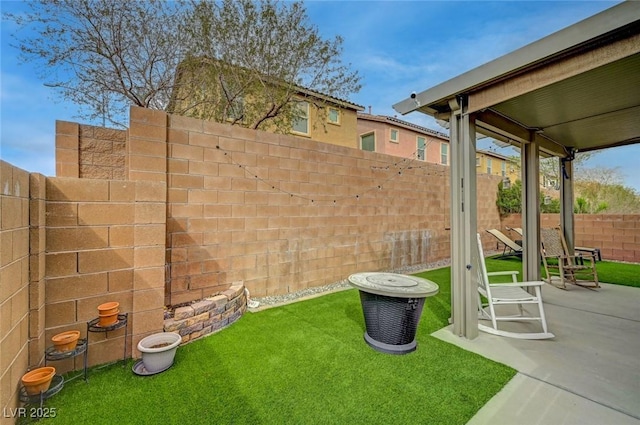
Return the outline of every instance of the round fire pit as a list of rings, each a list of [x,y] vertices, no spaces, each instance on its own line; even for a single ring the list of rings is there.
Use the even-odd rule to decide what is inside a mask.
[[[351,275],[348,279],[351,285],[359,290],[366,328],[364,339],[371,347],[378,351],[391,354],[405,354],[416,350],[417,344],[415,340],[416,332],[426,297],[436,295],[439,289],[438,285],[426,279],[401,274],[377,272],[373,273],[359,273]]]

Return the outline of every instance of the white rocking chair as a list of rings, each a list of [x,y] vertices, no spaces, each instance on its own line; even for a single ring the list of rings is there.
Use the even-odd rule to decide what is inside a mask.
[[[542,281],[518,282],[516,277],[517,271],[492,272],[487,273],[480,235],[478,233],[477,237],[478,251],[478,290],[479,320],[491,322],[491,327],[479,322],[479,330],[496,335],[521,339],[544,339],[553,338],[554,334],[548,332],[541,294],[541,287],[546,283]],[[542,327],[542,332],[525,333],[509,331],[498,329],[499,321],[539,321]],[[504,316],[499,315],[495,308],[504,305],[513,305],[517,305],[520,314],[516,315]],[[489,276],[507,276],[512,275],[512,282],[506,283],[489,283]],[[538,315],[526,315],[522,304],[532,304],[537,305]],[[530,293],[524,288],[532,288],[534,293]],[[482,301],[482,297],[486,298],[486,303]]]

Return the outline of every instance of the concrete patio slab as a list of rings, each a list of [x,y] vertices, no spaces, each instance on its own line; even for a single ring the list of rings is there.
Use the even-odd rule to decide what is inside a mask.
[[[640,289],[602,283],[602,288],[596,290],[572,286],[566,291],[547,285],[542,289],[549,329],[556,337],[549,340],[520,340],[481,333],[477,339],[469,340],[454,336],[449,327],[435,332],[433,336],[512,367],[520,373],[473,418],[468,424],[640,424]],[[505,323],[503,327],[511,331],[539,326],[535,324]]]

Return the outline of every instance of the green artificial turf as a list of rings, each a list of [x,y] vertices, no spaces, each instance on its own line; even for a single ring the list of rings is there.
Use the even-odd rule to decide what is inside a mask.
[[[449,267],[425,274],[440,285],[440,294],[427,299],[417,334],[418,349],[406,355],[388,355],[373,350],[363,341],[364,323],[358,292],[352,289],[255,313],[247,313],[237,322],[218,333],[178,348],[174,366],[155,376],[141,377],[131,372],[132,361],[89,372],[89,384],[79,379],[67,383],[61,392],[47,402],[47,406],[56,408],[55,423],[82,424],[314,424],[392,424],[415,423],[452,425],[465,423],[515,375],[513,369],[434,338],[428,334],[446,325],[450,312]]]
[[[596,263],[596,269],[598,273],[598,278],[600,282],[635,287],[640,287],[640,264],[634,263],[626,263],[610,261],[600,261]],[[517,258],[506,258],[500,259],[488,257],[486,263],[488,271],[493,271],[516,270],[522,273],[522,261]],[[546,277],[543,266],[541,267],[541,277]],[[522,280],[522,275],[520,275],[519,280]]]

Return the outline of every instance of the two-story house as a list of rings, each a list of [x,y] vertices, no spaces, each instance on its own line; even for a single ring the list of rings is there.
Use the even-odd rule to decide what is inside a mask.
[[[293,121],[290,133],[296,136],[307,138],[317,141],[353,148],[357,148],[358,122],[358,112],[364,110],[364,107],[347,101],[299,87],[299,92],[295,97],[299,113],[297,118]]]
[[[476,168],[478,174],[487,174],[501,176],[504,178],[508,178],[511,183],[521,179],[520,174],[520,166],[511,158],[489,150],[477,150],[476,155]]]
[[[373,151],[405,158],[410,158],[443,165],[449,165],[450,161],[449,154],[449,139],[447,135],[428,128],[389,116],[379,115],[374,115],[370,113],[357,113],[358,147],[363,150]]]
[[[264,76],[208,58],[193,58],[180,64],[177,71],[175,87],[167,109],[170,113],[220,122],[277,133],[291,134],[302,138],[354,148],[358,148],[357,113],[364,110],[363,106],[299,86],[295,84]]]

